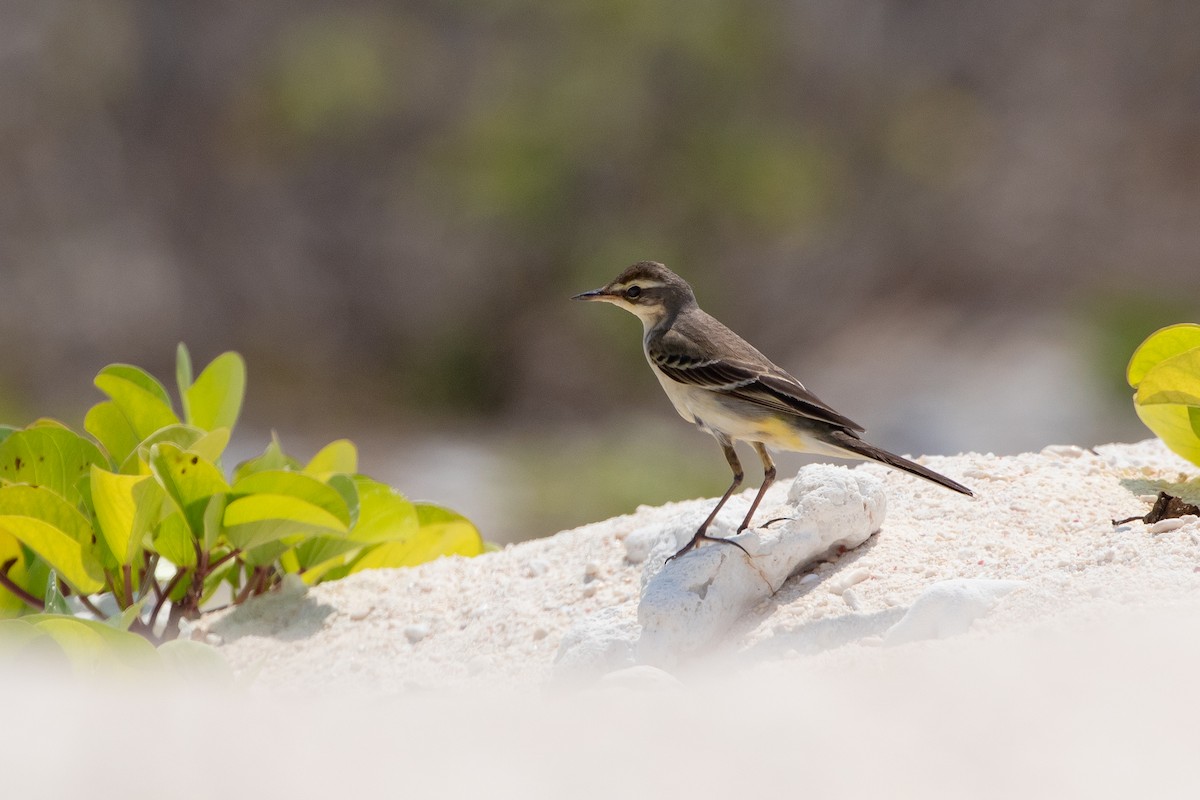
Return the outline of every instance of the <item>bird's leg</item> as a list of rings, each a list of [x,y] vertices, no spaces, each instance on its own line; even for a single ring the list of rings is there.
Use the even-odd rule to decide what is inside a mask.
[[[712,511],[700,526],[690,542],[673,555],[667,561],[672,560],[698,546],[699,542],[705,540],[730,544],[739,548],[749,557],[749,553],[740,544],[723,538],[707,536],[705,532],[723,506],[733,493],[742,483],[744,476],[743,470],[731,440],[722,436],[718,441],[722,447],[728,463],[733,472],[733,481]]]
[[[776,476],[776,467],[764,445],[754,441],[753,446],[759,455],[764,468],[764,479],[756,496],[746,516],[737,530],[739,534],[748,528],[752,518],[768,488],[773,484]]]

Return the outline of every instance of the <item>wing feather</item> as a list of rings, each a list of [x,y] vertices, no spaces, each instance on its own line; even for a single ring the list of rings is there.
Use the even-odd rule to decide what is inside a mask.
[[[648,347],[648,355],[661,372],[674,381],[725,394],[783,412],[795,414],[841,427],[853,431],[862,432],[863,427],[835,411],[803,386],[797,379],[777,368],[765,369],[747,361],[706,357],[680,349],[659,347]]]

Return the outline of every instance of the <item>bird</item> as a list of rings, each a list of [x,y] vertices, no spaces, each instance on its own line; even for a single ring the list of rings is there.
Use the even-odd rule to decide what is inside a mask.
[[[707,535],[708,528],[745,477],[734,443],[749,442],[761,460],[765,477],[736,533],[746,530],[777,472],[768,448],[877,462],[922,478],[965,495],[974,496],[972,490],[928,468],[862,440],[865,428],[832,408],[749,343],[699,307],[692,286],[661,263],[640,260],[603,287],[572,296],[573,300],[611,303],[637,316],[644,326],[643,348],[648,364],[680,417],[716,438],[733,473],[733,481],[689,542],[670,558],[677,558],[705,541],[733,544],[746,552],[736,541]]]

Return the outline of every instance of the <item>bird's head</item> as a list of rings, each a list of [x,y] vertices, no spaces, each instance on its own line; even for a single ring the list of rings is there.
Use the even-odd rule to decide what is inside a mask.
[[[678,312],[682,308],[695,302],[694,294],[689,284],[662,264],[643,260],[627,268],[615,279],[601,288],[575,295],[574,300],[602,301],[614,304],[639,317],[648,329],[663,319]]]

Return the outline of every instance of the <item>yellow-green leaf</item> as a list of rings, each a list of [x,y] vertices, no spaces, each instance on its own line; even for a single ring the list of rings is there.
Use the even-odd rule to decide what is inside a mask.
[[[294,535],[321,533],[346,533],[346,524],[325,509],[294,496],[275,494],[251,494],[232,500],[226,508],[224,521],[226,537],[234,547],[245,550]]]
[[[349,537],[359,543],[370,544],[388,541],[403,541],[417,534],[420,524],[415,505],[390,486],[366,477],[358,476],[354,480],[359,500],[358,519]]]
[[[103,587],[103,571],[93,552],[91,527],[83,516],[57,494],[44,488],[21,485],[13,485],[0,488],[0,530],[17,539],[43,559],[77,591],[88,594],[100,591]]]
[[[22,618],[27,622],[56,641],[66,653],[75,667],[85,671],[113,667],[141,669],[160,665],[154,646],[140,636],[118,629],[97,621],[52,614],[36,614]]]
[[[204,526],[203,518],[210,496],[219,493],[228,493],[230,489],[219,469],[204,457],[194,451],[184,450],[170,443],[159,443],[151,448],[149,462],[152,473],[182,513],[193,535],[198,539],[203,536]]]
[[[113,401],[109,400],[94,405],[85,416],[84,427],[105,449],[114,465],[119,465],[126,461],[137,446],[140,440],[124,415]]]
[[[1135,405],[1135,409],[1139,417],[1146,426],[1162,439],[1169,449],[1191,462],[1200,466],[1200,430],[1196,429],[1197,415],[1193,407],[1182,405],[1156,404],[1152,405]]]
[[[304,468],[304,472],[321,480],[326,480],[330,475],[338,473],[352,475],[358,472],[358,456],[356,447],[350,440],[342,439],[330,443],[319,451]]]
[[[25,553],[18,539],[6,532],[0,531],[0,564],[13,562],[8,572],[8,578],[19,587],[36,596],[40,595],[41,589],[27,585],[26,577]],[[26,610],[26,603],[21,598],[5,589],[0,587],[0,618],[15,616]]]
[[[1172,356],[1159,362],[1146,372],[1138,386],[1135,401],[1141,405],[1164,404],[1177,404],[1195,406],[1200,406],[1200,346]]]
[[[343,529],[350,525],[350,515],[345,500],[336,489],[309,475],[285,470],[267,470],[250,474],[238,479],[231,488],[231,493],[237,497],[256,494],[273,495],[288,495],[325,510],[339,520]]]
[[[226,352],[214,359],[184,392],[184,407],[188,423],[208,431],[218,428],[233,428],[239,416],[245,392],[246,374],[245,362],[240,355],[234,352]]]
[[[1187,323],[1165,327],[1152,334],[1135,350],[1127,368],[1127,379],[1131,386],[1138,387],[1147,373],[1154,367],[1166,360],[1192,349],[1200,348],[1200,324]]]
[[[164,519],[159,525],[154,533],[153,544],[154,550],[167,560],[178,567],[194,567],[196,563],[196,544],[181,512],[176,511]]]
[[[180,422],[173,410],[165,388],[152,376],[137,367],[121,364],[113,364],[100,371],[94,382],[97,387],[107,394],[130,425],[139,442],[160,429]]]
[[[101,536],[119,564],[129,564],[141,553],[139,545],[143,537],[158,520],[162,502],[165,498],[163,490],[150,476],[114,474],[93,465],[91,472],[91,486],[93,503]]]
[[[139,443],[135,447],[121,465],[120,472],[127,474],[151,474],[148,462],[150,450],[155,444],[170,443],[183,450],[190,451],[215,464],[220,457],[228,443],[230,434],[229,429],[223,427],[209,432],[191,425],[177,424],[160,429]]]
[[[401,541],[384,542],[368,549],[358,558],[350,569],[351,573],[365,569],[410,566],[426,562],[442,556],[453,555],[474,556],[484,552],[484,543],[477,529],[465,517],[438,506],[418,503],[416,507],[420,522],[420,529],[417,535]]]
[[[93,443],[64,427],[40,425],[11,433],[0,445],[0,477],[14,483],[23,483],[47,488],[73,504],[79,504],[83,497],[79,484],[87,475],[91,464],[106,464],[106,459]]]

